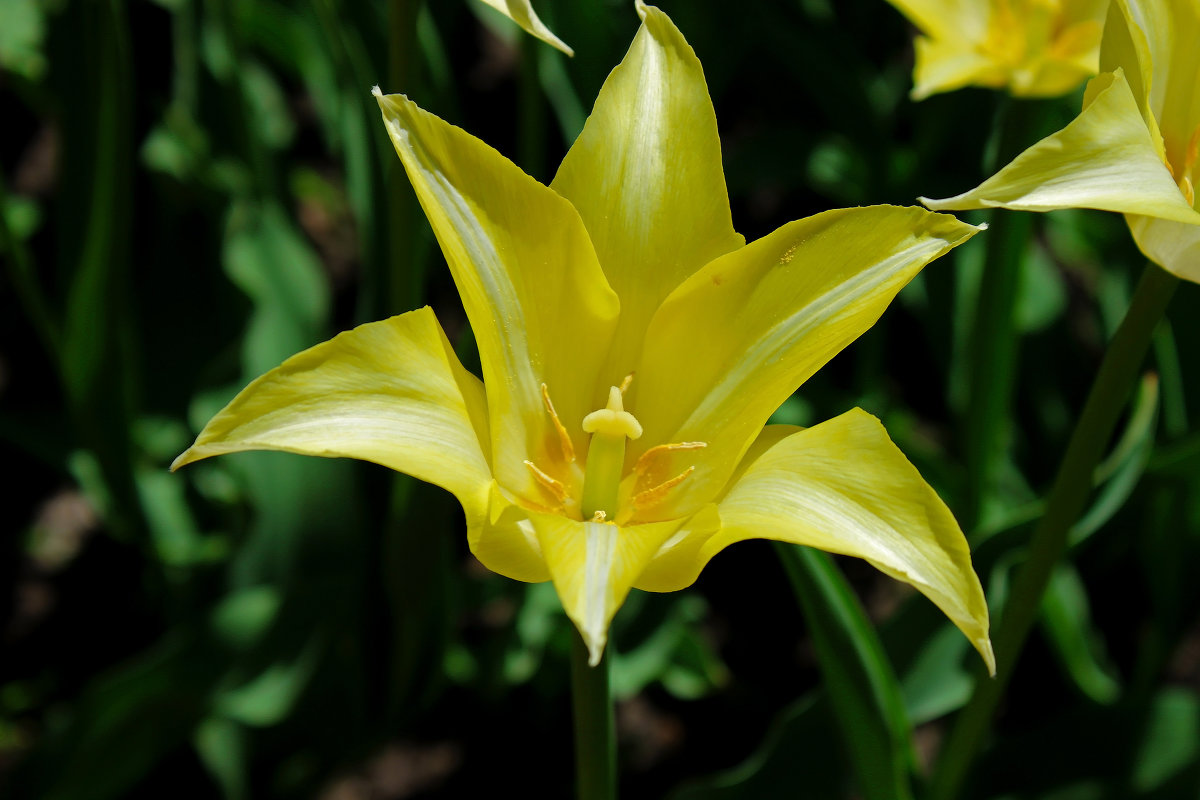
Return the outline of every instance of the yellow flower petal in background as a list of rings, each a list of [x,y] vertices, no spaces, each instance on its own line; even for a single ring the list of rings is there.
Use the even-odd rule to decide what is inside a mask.
[[[174,461],[172,470],[209,456],[252,450],[276,450],[310,455],[355,458],[374,462],[448,489],[462,504],[469,518],[484,515],[492,472],[479,442],[487,439],[487,412],[482,383],[461,366],[430,309],[426,307],[382,321],[365,324],[296,355],[250,384],[207,424],[195,443]]]
[[[579,210],[609,281],[621,300],[621,318],[607,383],[614,383],[634,368],[646,325],[663,298],[685,278],[712,259],[745,244],[732,225],[715,116],[699,60],[673,23],[660,10],[638,5],[644,22],[623,62],[608,76],[584,129],[562,163],[551,185]]]
[[[1081,114],[1061,131],[1032,146],[981,186],[952,198],[922,201],[935,210],[995,207],[1040,211],[1077,207],[1107,210],[1125,214],[1137,244],[1147,257],[1177,277],[1200,282],[1200,219],[1195,188],[1200,176],[1200,4],[1197,0],[1113,0],[1105,25],[1100,63],[1107,70],[1089,83]]]
[[[1095,74],[1106,0],[890,0],[923,34],[916,40],[913,99],[972,85],[1005,90],[1016,96],[1054,96],[1070,92],[1091,75]]]
[[[937,210],[1000,207],[1032,211],[1046,211],[1065,208],[1093,208],[1124,213],[1150,214],[1178,221],[1200,220],[1199,215],[1185,201],[1157,151],[1122,72],[1098,76],[1089,87],[1089,106],[1068,126],[1025,151],[995,175],[971,191],[942,200],[920,199],[929,207]]]
[[[530,0],[480,0],[487,5],[508,16],[527,32],[540,40],[549,44],[569,56],[574,55],[574,51],[560,39],[542,22],[533,9]]]

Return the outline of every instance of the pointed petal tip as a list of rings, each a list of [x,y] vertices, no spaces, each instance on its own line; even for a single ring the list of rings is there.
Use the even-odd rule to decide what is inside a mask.
[[[989,637],[985,637],[974,642],[974,643],[984,661],[988,671],[989,677],[995,678],[997,672],[996,661],[991,641]]]
[[[377,98],[382,98],[383,94],[378,84],[372,86],[371,94]]]
[[[644,21],[648,13],[649,8],[643,0],[635,0],[635,8],[640,19]]]
[[[587,640],[587,645],[589,653],[588,665],[593,668],[598,666],[602,658],[605,647],[605,639],[596,640],[590,637],[585,637]]]

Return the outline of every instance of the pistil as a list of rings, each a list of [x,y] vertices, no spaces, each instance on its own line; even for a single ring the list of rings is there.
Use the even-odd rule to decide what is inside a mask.
[[[633,415],[623,409],[622,389],[614,386],[610,388],[607,406],[587,415],[582,424],[584,431],[592,434],[587,457],[581,506],[583,519],[615,519],[618,508],[618,496],[624,464],[626,440],[640,438],[643,428]]]

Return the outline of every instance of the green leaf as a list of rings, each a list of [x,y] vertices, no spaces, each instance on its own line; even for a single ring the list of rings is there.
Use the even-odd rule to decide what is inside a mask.
[[[1153,699],[1145,735],[1142,741],[1133,776],[1133,787],[1142,793],[1157,789],[1178,773],[1192,765],[1200,755],[1200,701],[1195,692],[1181,688],[1166,688]]]
[[[833,722],[827,697],[812,694],[782,709],[773,721],[758,749],[739,765],[711,776],[690,782],[670,795],[670,800],[771,800],[782,797],[799,797],[808,800],[841,797],[845,794],[840,780],[841,754],[828,731]]]
[[[193,744],[202,762],[222,789],[223,797],[227,800],[241,800],[250,796],[247,789],[246,740],[246,730],[236,722],[218,717],[209,717],[198,726],[193,736]]]
[[[292,655],[291,660],[276,661],[246,683],[218,692],[214,705],[221,715],[253,727],[266,727],[274,725],[287,718],[313,674],[319,654],[323,647],[323,636],[315,634],[298,654]]]
[[[1042,599],[1042,627],[1057,655],[1078,688],[1095,702],[1106,704],[1114,702],[1120,693],[1120,686],[1107,664],[1099,633],[1092,624],[1086,589],[1076,569],[1067,562],[1058,566]]]
[[[45,36],[44,4],[35,0],[5,0],[0,6],[0,67],[22,75],[31,80],[37,80],[44,73],[47,63],[42,47]]]
[[[896,800],[912,797],[911,774],[915,761],[911,727],[897,680],[872,627],[853,592],[829,555],[810,548],[780,544],[776,547],[808,621],[825,684],[849,756],[865,799]]]

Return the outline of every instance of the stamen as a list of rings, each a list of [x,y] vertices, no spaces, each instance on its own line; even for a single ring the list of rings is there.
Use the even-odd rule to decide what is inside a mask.
[[[568,492],[563,484],[546,473],[539,468],[531,461],[525,459],[524,463],[541,486],[545,490],[559,502],[560,506],[565,502],[568,496]]]
[[[630,372],[632,373],[627,374],[618,388],[621,394],[623,395],[631,384],[634,377],[634,373]]]
[[[660,444],[649,449],[640,456],[633,469],[636,479],[635,486],[640,487],[662,483],[669,463],[667,457],[674,452],[700,449],[706,447],[707,443],[700,441]]]
[[[1180,183],[1180,187],[1186,201],[1190,205],[1195,206],[1195,194],[1193,185],[1190,178],[1185,176]]]
[[[568,432],[558,416],[550,398],[547,385],[542,382],[541,389],[543,401],[558,434],[560,447],[564,459],[569,463],[575,460],[574,448]]]
[[[590,522],[601,523],[606,522],[607,516],[606,512],[601,509],[597,509]]]
[[[671,489],[683,482],[687,477],[695,471],[695,466],[689,466],[684,472],[652,488],[637,494],[633,497],[632,502],[635,507],[643,508],[661,501]]]

